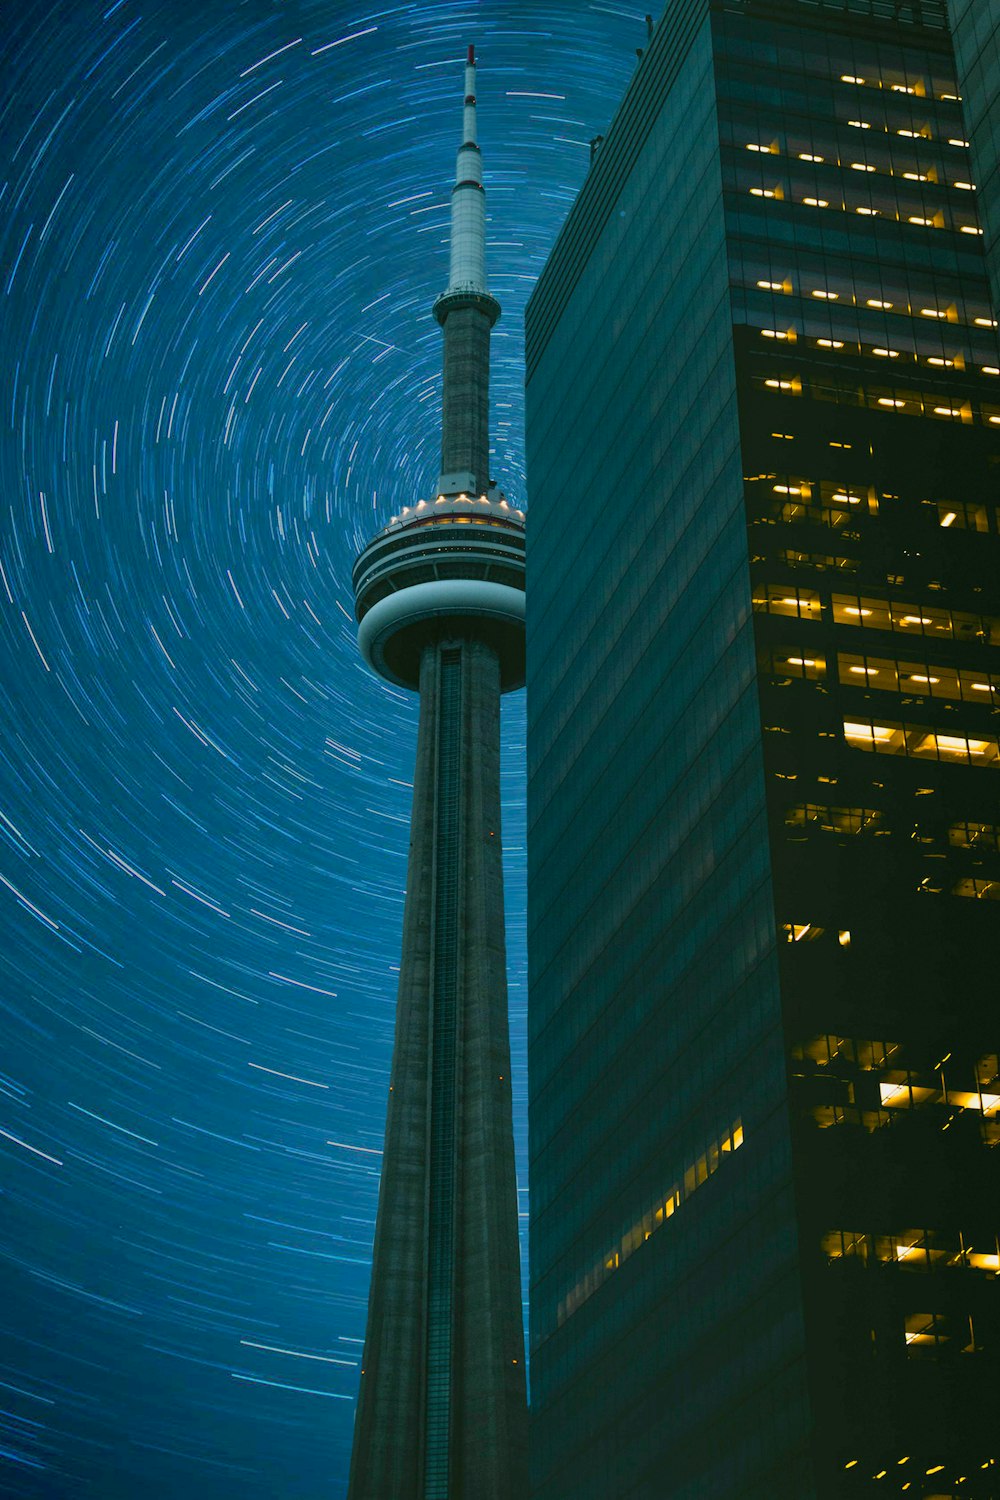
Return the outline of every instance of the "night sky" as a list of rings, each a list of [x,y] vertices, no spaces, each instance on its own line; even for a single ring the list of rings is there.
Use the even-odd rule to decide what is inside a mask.
[[[340,0],[108,0],[10,0],[2,8],[0,252],[0,694],[0,1250],[0,1494],[19,1497],[335,1500],[344,1494],[364,1322],[392,1036],[417,700],[372,678],[356,653],[349,572],[361,543],[398,508],[428,494],[438,471],[441,346],[430,303],[445,284],[448,199],[460,129],[464,46],[477,43],[492,285],[505,310],[494,337],[494,471],[513,503],[524,504],[522,325],[524,302],[586,170],[589,138],[605,129],[646,38],[642,12],[626,4],[489,0],[350,8]],[[525,1184],[524,693],[505,700],[505,846],[520,1181]]]

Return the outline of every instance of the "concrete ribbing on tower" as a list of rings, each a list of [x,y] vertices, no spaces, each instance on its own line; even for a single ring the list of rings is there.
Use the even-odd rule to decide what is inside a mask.
[[[452,211],[450,282],[433,307],[444,334],[442,472],[433,498],[407,506],[364,548],[353,569],[361,652],[381,677],[420,693],[420,713],[394,1054],[363,1369],[355,1429],[348,1500],[527,1500],[527,1413],[510,1078],[500,828],[500,697],[524,682],[524,515],[490,486],[488,460],[489,344],[500,309],[485,283],[485,196],[476,134],[475,65],[470,47]]]
[[[489,486],[489,364],[491,316],[471,299],[467,305],[460,305],[447,312],[444,324],[444,368],[443,391],[442,474],[469,472],[474,478],[473,494],[485,494]]]
[[[420,669],[421,703],[393,1067],[362,1379],[348,1500],[524,1500],[527,1494],[525,1377],[512,1128],[500,828],[500,660],[488,644],[461,636],[424,647]]]

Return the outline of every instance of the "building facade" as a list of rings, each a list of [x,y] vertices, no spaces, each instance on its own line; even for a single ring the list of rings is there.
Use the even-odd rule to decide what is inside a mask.
[[[369,666],[387,681],[420,693],[420,709],[395,1037],[363,1362],[348,1492],[349,1500],[524,1500],[527,1487],[527,1413],[511,1095],[500,820],[500,703],[502,693],[524,685],[524,519],[488,478],[489,333],[500,312],[486,281],[484,188],[477,136],[474,53],[470,47],[465,75],[463,131],[451,204],[450,278],[434,309],[444,335],[442,468],[432,496],[404,508],[365,548],[353,568],[360,647]]]
[[[938,0],[676,0],[667,6],[532,297],[527,314],[529,821],[529,1041],[533,1497],[537,1500],[806,1500],[855,1495],[996,1496],[1000,1454],[992,1369],[1000,1332],[1000,1027],[994,978],[1000,914],[1000,365],[952,41]]]
[[[995,306],[1000,306],[1000,8],[986,0],[948,0],[956,59],[958,84],[962,94],[965,119],[981,206],[981,213]]]

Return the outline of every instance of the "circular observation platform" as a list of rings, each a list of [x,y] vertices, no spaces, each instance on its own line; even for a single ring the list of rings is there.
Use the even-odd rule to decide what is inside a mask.
[[[463,496],[424,501],[405,509],[377,534],[358,557],[353,570],[359,648],[372,670],[396,685],[416,690],[419,686],[420,657],[424,646],[440,639],[466,636],[486,642],[498,652],[502,692],[510,691],[524,684],[524,634],[525,516],[499,495],[473,497]]]

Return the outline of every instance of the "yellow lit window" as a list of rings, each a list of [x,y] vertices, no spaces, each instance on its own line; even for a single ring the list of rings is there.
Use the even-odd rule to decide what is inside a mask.
[[[764,589],[755,591],[753,599],[753,608],[758,611],[804,619],[819,619],[821,615],[821,604],[819,595],[813,591],[802,589],[793,589],[780,585],[768,585]]]
[[[786,827],[815,829],[839,834],[854,835],[875,829],[881,821],[881,812],[861,807],[835,807],[806,803],[793,806],[786,809],[784,821]]]
[[[688,1162],[669,1194],[656,1201],[625,1231],[618,1244],[609,1250],[563,1297],[557,1309],[557,1323],[560,1327],[617,1269],[678,1211],[689,1196],[700,1188],[721,1166],[723,1158],[739,1149],[745,1140],[742,1121],[738,1119],[721,1131],[698,1156]]]
[[[949,842],[953,847],[984,848],[1000,853],[1000,826],[995,824],[963,821],[951,825],[949,829]]]
[[[872,298],[866,300],[866,305],[871,308],[883,310],[891,310],[893,306],[893,302],[880,299]]]
[[[964,877],[952,886],[952,893],[957,896],[994,901],[1000,901],[1000,880],[993,880],[976,877]]]
[[[829,206],[828,200],[808,196],[801,199],[805,205],[825,208]]]
[[[822,163],[826,159],[821,155],[813,154],[802,152],[804,153],[799,153],[799,159],[807,162],[816,163]]]
[[[816,940],[823,936],[825,929],[821,926],[811,923],[782,923],[779,928],[788,943],[811,942]]]
[[[849,126],[866,130],[871,128],[870,122],[866,122],[858,119],[852,119],[847,122]]]

